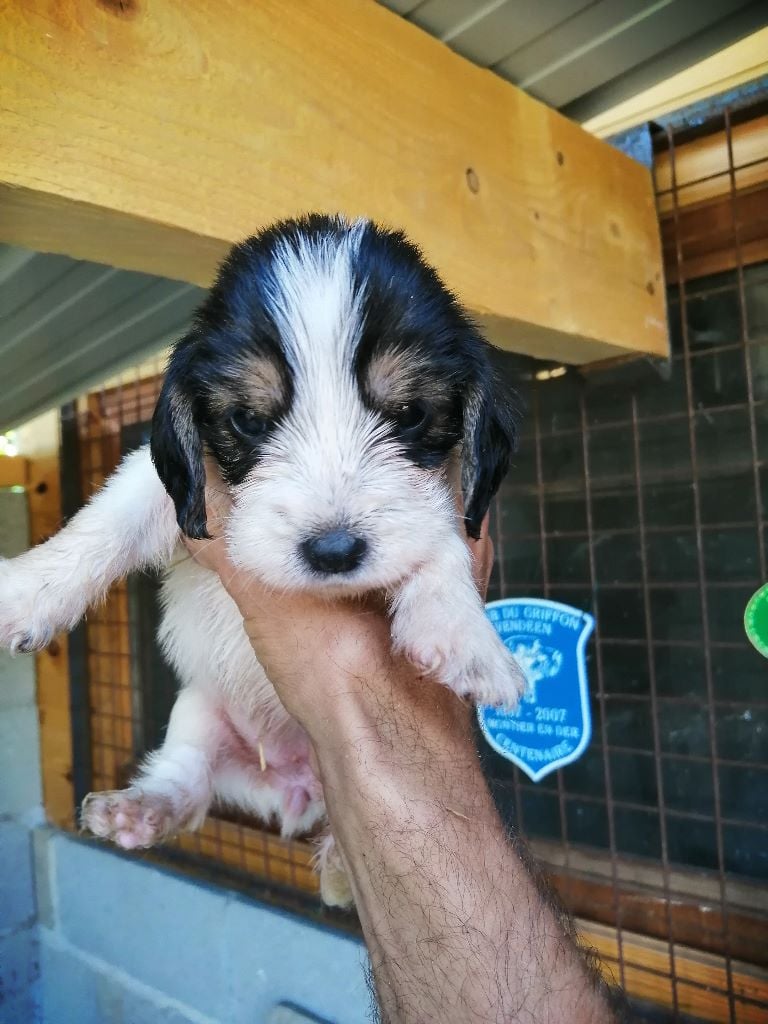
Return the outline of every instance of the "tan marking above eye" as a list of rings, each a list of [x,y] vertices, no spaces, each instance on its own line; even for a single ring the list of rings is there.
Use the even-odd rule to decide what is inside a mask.
[[[283,375],[276,362],[267,358],[262,358],[257,360],[250,361],[244,369],[242,381],[247,395],[252,400],[255,407],[259,407],[264,402],[275,408],[285,401],[285,385]]]
[[[231,387],[224,384],[218,385],[211,396],[212,403],[221,412],[227,412],[234,403],[243,404],[262,415],[268,416],[275,413],[285,404],[286,398],[285,382],[280,368],[276,362],[266,357],[250,357],[241,360],[233,377]]]
[[[374,356],[366,370],[365,387],[372,402],[376,405],[389,411],[399,409],[418,398],[429,402],[438,402],[445,394],[444,382],[440,381],[428,361],[418,354],[392,348]]]

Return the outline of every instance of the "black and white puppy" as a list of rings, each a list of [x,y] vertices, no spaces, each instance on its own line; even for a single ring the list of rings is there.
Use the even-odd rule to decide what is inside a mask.
[[[475,538],[510,460],[515,434],[514,401],[492,374],[487,344],[432,269],[402,234],[362,222],[318,215],[278,224],[233,249],[187,335],[176,345],[154,414],[151,446],[130,455],[100,493],[54,539],[0,567],[0,643],[14,651],[45,646],[58,630],[71,628],[117,579],[140,567],[167,567],[160,641],[182,684],[162,749],[150,755],[129,789],[90,795],[83,807],[84,826],[126,848],[150,846],[180,830],[199,827],[214,799],[280,822],[284,836],[313,829],[324,817],[322,793],[309,765],[307,738],[283,708],[250,647],[236,608],[215,575],[186,557],[179,536],[207,537],[205,458],[215,460],[233,500],[224,531],[233,562],[272,586],[340,595],[386,592],[394,648],[463,697],[513,707],[524,687],[522,675],[487,620],[472,577],[463,531]],[[348,903],[349,891],[329,838],[320,855],[322,891],[327,902]],[[463,490],[465,522],[457,516],[456,489]]]

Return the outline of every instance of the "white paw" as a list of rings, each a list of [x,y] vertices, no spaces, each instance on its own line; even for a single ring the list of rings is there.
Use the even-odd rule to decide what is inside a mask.
[[[501,641],[480,606],[460,609],[447,598],[445,602],[424,602],[395,613],[392,623],[392,632],[395,648],[423,673],[432,675],[461,697],[480,703],[514,709],[526,688],[525,678],[515,659]]]
[[[98,837],[109,839],[126,850],[153,846],[177,832],[180,825],[171,800],[159,794],[144,793],[134,787],[130,789],[91,793],[84,799],[81,811],[81,825]]]
[[[7,648],[13,653],[24,653],[45,647],[53,638],[55,627],[45,614],[40,576],[22,555],[18,559],[0,561],[0,646]]]
[[[9,649],[13,653],[25,653],[42,649],[48,645],[59,630],[72,627],[82,615],[82,607],[67,608],[65,587],[57,592],[56,579],[39,564],[25,555],[12,560],[0,560],[0,647]]]

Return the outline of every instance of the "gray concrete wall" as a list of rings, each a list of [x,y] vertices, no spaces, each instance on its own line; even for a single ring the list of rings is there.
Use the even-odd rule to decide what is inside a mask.
[[[42,821],[38,718],[35,697],[34,659],[29,656],[11,657],[6,651],[0,651],[0,1024],[32,1024],[39,1020],[39,961],[32,851],[32,829]],[[26,494],[3,488],[0,492],[0,557],[10,557],[26,549],[28,542],[28,524]]]
[[[368,1020],[369,999],[364,976],[364,948],[355,940],[270,909],[223,889],[206,885],[155,866],[135,855],[127,856],[56,831],[40,830],[37,835],[38,892],[42,1003],[44,1024],[269,1024],[280,1004],[291,1004],[310,1016],[292,1019],[357,1024]]]

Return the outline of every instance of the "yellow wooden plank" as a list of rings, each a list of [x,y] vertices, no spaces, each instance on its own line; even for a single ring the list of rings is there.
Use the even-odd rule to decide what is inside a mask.
[[[74,799],[72,783],[72,756],[68,648],[67,636],[63,634],[54,639],[48,647],[36,656],[37,698],[40,729],[40,746],[44,805],[48,819],[58,826],[72,826],[74,818]],[[41,543],[57,531],[61,523],[59,472],[59,460],[56,456],[30,459],[27,484],[30,515],[30,538],[32,545]]]
[[[664,150],[654,159],[657,187],[660,193],[659,206],[663,214],[670,212],[674,206],[672,188],[677,189],[677,206],[682,208],[706,202],[727,194],[733,189],[741,191],[754,189],[768,181],[768,115],[732,126],[730,151],[725,131],[716,132],[676,147],[673,153]],[[730,167],[735,169],[732,183]]]
[[[19,456],[0,456],[0,488],[17,486],[26,487],[28,480],[29,465],[26,458]]]
[[[313,209],[363,215],[407,229],[498,343],[532,354],[578,363],[633,352],[664,354],[667,348],[658,233],[649,173],[639,165],[487,70],[474,66],[422,31],[370,0],[168,0],[164,3],[18,0],[0,11],[0,58],[3,64],[0,109],[0,239],[205,284],[228,245],[273,220]]]
[[[675,944],[673,965],[668,944],[640,935],[623,931],[621,947],[624,986],[630,996],[670,1007],[675,1005],[671,977],[673,969],[676,980],[676,997],[679,1011],[714,1024],[729,1018],[729,978],[724,958]],[[768,971],[732,960],[730,981],[735,997],[736,1024],[763,1024],[768,1017]],[[619,967],[619,948],[615,929],[581,920],[577,924],[584,944],[597,952],[603,973],[613,983],[618,983],[621,973]]]
[[[604,138],[736,87],[768,73],[768,27],[757,32],[608,110],[584,122],[584,128]]]

